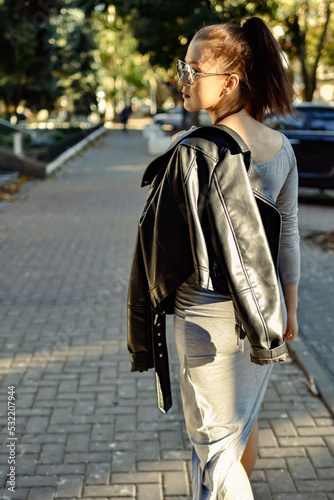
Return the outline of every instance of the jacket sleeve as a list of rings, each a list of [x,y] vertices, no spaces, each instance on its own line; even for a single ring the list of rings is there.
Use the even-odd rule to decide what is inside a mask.
[[[131,371],[144,371],[154,367],[153,358],[151,334],[151,326],[152,316],[148,288],[144,266],[139,231],[138,231],[129,283],[128,294],[128,313],[127,317],[128,335],[128,349],[130,354],[131,366]]]
[[[221,268],[226,271],[226,276],[237,315],[243,326],[251,345],[251,360],[257,364],[266,364],[285,359],[287,350],[283,338],[283,321],[279,290],[275,268],[257,205],[243,164],[239,154],[232,158],[227,158],[228,166],[223,164],[216,168],[213,174],[208,198],[209,218],[211,222],[211,233],[215,234],[213,244]]]

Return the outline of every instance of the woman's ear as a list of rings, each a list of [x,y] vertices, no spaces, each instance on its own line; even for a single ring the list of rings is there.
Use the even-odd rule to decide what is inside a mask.
[[[228,77],[222,90],[222,95],[228,95],[231,93],[238,87],[240,79],[238,75],[233,73]]]

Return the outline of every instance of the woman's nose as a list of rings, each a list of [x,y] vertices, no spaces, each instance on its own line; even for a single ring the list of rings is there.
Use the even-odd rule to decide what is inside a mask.
[[[188,86],[190,86],[188,82],[187,84],[187,81],[184,75],[183,74],[179,80],[179,84],[182,86],[190,87]]]

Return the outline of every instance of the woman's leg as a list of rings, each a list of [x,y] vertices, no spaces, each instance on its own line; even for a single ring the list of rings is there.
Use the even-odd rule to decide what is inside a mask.
[[[256,419],[249,437],[240,463],[238,467],[227,480],[226,482],[227,490],[227,494],[224,500],[249,500],[253,499],[252,489],[249,480],[250,475],[254,467],[258,453],[258,419]]]
[[[226,485],[227,493],[225,496],[225,500],[254,500],[251,486],[247,475],[244,468],[240,462],[231,472],[225,483]]]
[[[254,423],[253,427],[248,439],[241,461],[244,469],[249,477],[254,467],[258,454],[258,419],[256,419]]]

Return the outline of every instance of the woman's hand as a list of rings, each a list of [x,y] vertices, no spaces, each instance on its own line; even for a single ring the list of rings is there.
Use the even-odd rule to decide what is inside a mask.
[[[183,135],[191,131],[192,130],[197,128],[196,126],[192,126],[189,130],[184,130],[177,133],[172,136],[172,142],[173,142],[177,139],[178,139]]]
[[[284,335],[284,339],[286,343],[292,342],[295,340],[298,332],[298,326],[297,317],[296,313],[291,315],[288,314],[287,318],[287,322],[286,329]]]

